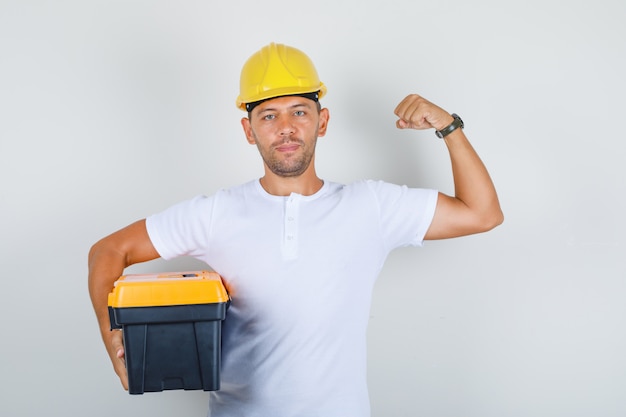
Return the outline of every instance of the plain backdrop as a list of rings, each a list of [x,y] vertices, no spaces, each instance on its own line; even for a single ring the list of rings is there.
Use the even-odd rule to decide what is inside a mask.
[[[208,395],[201,391],[174,391],[131,396],[122,390],[102,345],[87,290],[87,251],[96,240],[130,223],[197,194],[207,194],[263,175],[257,149],[247,144],[238,121],[244,114],[235,107],[241,65],[254,52],[272,40],[301,48],[313,59],[329,93],[323,103],[331,112],[329,132],[318,144],[317,169],[322,178],[340,182],[371,178],[453,193],[448,153],[433,132],[397,131],[393,109],[406,94],[418,93],[465,119],[467,134],[492,173],[507,220],[490,233],[398,250],[391,255],[375,288],[368,335],[369,381],[373,416],[486,417],[621,417],[626,415],[626,338],[625,195],[624,97],[626,93],[626,3],[620,0],[574,1],[405,0],[235,1],[0,1],[0,247],[1,271],[0,416],[205,416]],[[135,265],[128,272],[171,271],[206,267],[191,259]]]

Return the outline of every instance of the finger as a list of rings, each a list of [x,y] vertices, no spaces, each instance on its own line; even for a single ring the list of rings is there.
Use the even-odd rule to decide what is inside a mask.
[[[129,388],[128,379],[126,368],[124,368],[122,373],[119,374],[120,381],[124,389],[128,391]]]
[[[119,378],[122,385],[125,390],[128,390],[128,376],[126,368],[125,357],[125,351],[123,343],[123,331],[115,331],[111,338],[111,345],[116,356],[118,360],[114,364],[115,371]]]
[[[401,101],[397,106],[394,111],[397,116],[403,118],[405,117],[400,116],[405,114],[414,112],[409,108],[413,107],[417,107],[419,105],[419,101],[424,99],[422,97],[416,94],[410,94]]]
[[[115,367],[115,371],[118,376],[120,380],[120,382],[125,390],[128,390],[128,375],[126,367],[122,365],[120,365]]]
[[[415,112],[405,118],[401,118],[396,122],[396,126],[401,129],[412,129],[421,130],[428,129],[432,127],[428,121],[425,115]]]
[[[123,336],[121,331],[116,331],[114,335],[112,335],[111,341],[112,347],[115,353],[117,358],[122,360],[123,362],[125,358],[125,353],[123,341]]]
[[[405,128],[418,129],[427,129],[431,127],[428,121],[429,102],[417,95],[413,94],[408,96],[396,107],[395,111],[396,115],[404,122],[396,125],[400,128],[407,129]]]

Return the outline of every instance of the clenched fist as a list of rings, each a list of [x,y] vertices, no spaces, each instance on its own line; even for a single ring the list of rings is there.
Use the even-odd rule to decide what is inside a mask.
[[[454,119],[448,112],[439,107],[420,96],[416,94],[411,94],[401,101],[394,111],[399,119],[396,123],[397,127],[401,129],[416,129],[420,130],[432,128],[436,130],[440,130],[446,127],[452,123]]]

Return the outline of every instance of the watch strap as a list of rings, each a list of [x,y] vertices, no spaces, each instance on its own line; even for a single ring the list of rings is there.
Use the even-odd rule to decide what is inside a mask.
[[[463,120],[456,114],[454,113],[451,115],[454,119],[451,124],[442,129],[435,132],[437,137],[442,138],[443,138],[451,133],[458,128],[464,129],[464,124]]]

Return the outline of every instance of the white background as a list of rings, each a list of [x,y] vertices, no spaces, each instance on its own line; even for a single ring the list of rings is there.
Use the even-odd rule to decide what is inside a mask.
[[[313,2],[275,1],[0,1],[0,243],[1,271],[0,416],[204,416],[207,393],[176,391],[132,397],[122,390],[103,349],[87,291],[87,251],[96,240],[127,224],[197,194],[208,194],[262,175],[262,166],[255,148],[247,144],[238,121],[244,115],[235,108],[240,68],[248,56],[272,40],[302,48],[313,60],[330,93],[322,103],[332,111],[329,132],[318,144],[318,174],[340,183],[366,177],[453,192],[447,150],[432,132],[397,131],[392,109],[407,93],[419,93],[465,119],[466,132],[488,167],[500,194],[506,222],[491,233],[394,251],[375,288],[369,331],[369,380],[373,416],[488,417],[614,417],[626,415],[626,271],[624,259],[625,205],[624,97],[626,93],[625,2],[619,0],[577,1],[405,1],[324,0]],[[131,268],[130,272],[195,268],[199,264],[186,259],[167,263],[157,261]]]

